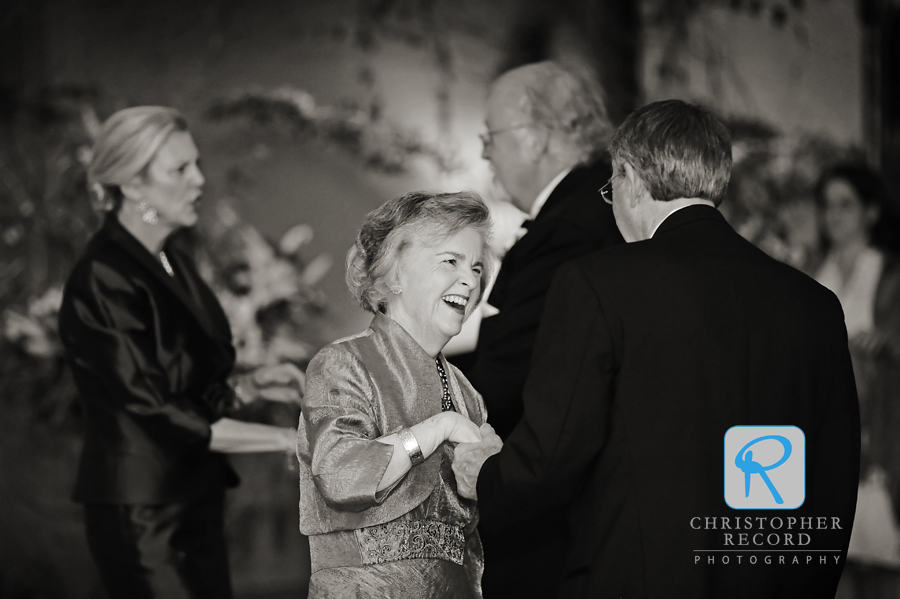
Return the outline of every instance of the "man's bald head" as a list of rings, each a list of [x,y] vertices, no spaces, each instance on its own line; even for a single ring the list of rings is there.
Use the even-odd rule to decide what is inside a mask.
[[[607,116],[601,90],[580,79],[553,62],[547,61],[523,66],[504,73],[491,86],[487,104],[486,124],[488,132],[484,137],[483,158],[490,161],[497,178],[511,196],[515,205],[528,213],[538,194],[561,172],[596,157],[604,151],[612,128]]]
[[[605,106],[602,89],[576,76],[553,61],[545,61],[526,65],[507,71],[494,82],[491,89],[491,101],[499,104],[501,109],[514,112],[524,120],[548,130],[559,146],[556,150],[574,154],[576,163],[583,162],[604,150],[613,131]]]

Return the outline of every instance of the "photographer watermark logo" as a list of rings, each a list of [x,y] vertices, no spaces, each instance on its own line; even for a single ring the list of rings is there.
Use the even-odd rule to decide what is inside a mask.
[[[801,506],[805,499],[805,436],[802,430],[795,426],[734,426],[726,432],[724,440],[724,495],[726,503],[733,509],[795,509]]]

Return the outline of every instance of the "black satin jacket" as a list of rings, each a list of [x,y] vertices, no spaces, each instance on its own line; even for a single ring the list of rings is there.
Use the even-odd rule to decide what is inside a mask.
[[[59,332],[78,388],[84,412],[85,440],[73,499],[85,503],[140,504],[172,503],[192,499],[217,488],[237,485],[237,477],[223,455],[210,452],[210,424],[223,416],[225,409],[233,403],[234,393],[226,381],[236,361],[228,320],[210,288],[202,281],[188,257],[167,244],[164,250],[177,276],[171,277],[148,251],[111,214],[88,246],[66,284],[59,319]]]

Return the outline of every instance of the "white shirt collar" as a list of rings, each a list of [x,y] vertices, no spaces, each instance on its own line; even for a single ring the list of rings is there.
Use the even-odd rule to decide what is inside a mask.
[[[690,206],[699,205],[697,204],[688,204],[674,209],[665,216],[652,230],[649,238],[652,239],[656,232],[663,222],[667,219],[673,214],[682,209]]]
[[[537,196],[531,208],[529,215],[529,219],[534,220],[537,216],[549,197],[558,185],[571,171],[574,167],[568,167],[562,171],[555,177],[548,184]]]

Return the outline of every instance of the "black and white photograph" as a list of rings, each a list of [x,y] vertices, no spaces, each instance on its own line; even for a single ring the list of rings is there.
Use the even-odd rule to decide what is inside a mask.
[[[900,0],[0,0],[0,599],[594,599],[745,598],[900,599]]]

